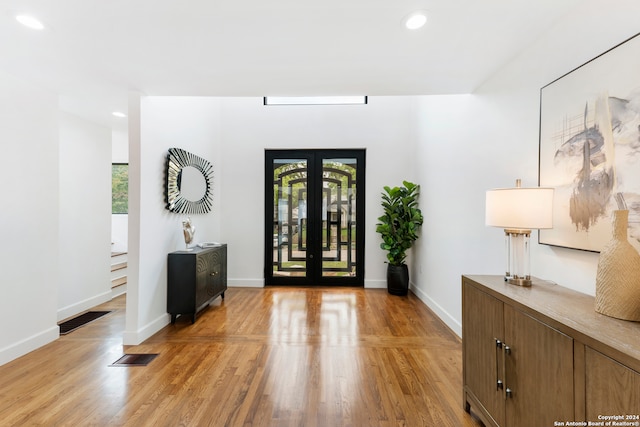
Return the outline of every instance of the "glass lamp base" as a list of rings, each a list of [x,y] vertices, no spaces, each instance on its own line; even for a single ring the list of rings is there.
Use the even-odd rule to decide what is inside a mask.
[[[525,278],[509,277],[505,277],[505,281],[510,284],[525,287],[529,287],[533,284],[530,278]]]
[[[505,229],[505,237],[507,253],[507,260],[505,280],[510,284],[526,287],[531,287],[530,264],[530,238],[531,230],[511,229]]]

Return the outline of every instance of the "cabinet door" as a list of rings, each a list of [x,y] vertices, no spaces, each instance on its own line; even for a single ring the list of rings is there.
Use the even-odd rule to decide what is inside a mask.
[[[498,380],[502,381],[502,349],[497,347],[496,340],[502,340],[503,334],[503,303],[495,298],[464,282],[463,289],[463,338],[464,378],[465,392],[471,392],[489,414],[493,422],[499,425],[504,425],[504,403],[503,390],[498,388]],[[482,408],[474,408],[477,412]]]
[[[598,415],[623,415],[636,416],[640,415],[640,373],[639,373],[588,347],[586,347],[586,389],[585,393],[586,399],[586,413],[587,421],[598,421]],[[631,420],[622,420],[636,422],[640,420],[635,419]]]
[[[226,248],[223,247],[212,253],[211,264],[211,274],[212,284],[209,290],[211,296],[220,294],[226,290]]]
[[[573,343],[572,338],[505,304],[504,312],[505,330],[505,387],[511,392],[506,399],[506,425],[524,427],[553,426],[555,421],[574,420]]]
[[[214,276],[212,276],[213,259],[214,251],[207,251],[198,255],[197,260],[197,266],[196,287],[195,292],[196,304],[195,308],[198,309],[210,299],[213,295],[213,282]]]

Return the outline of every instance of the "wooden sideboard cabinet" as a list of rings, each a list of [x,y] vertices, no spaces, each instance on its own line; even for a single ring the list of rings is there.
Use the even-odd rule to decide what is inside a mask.
[[[167,312],[171,315],[171,323],[174,323],[178,315],[190,315],[192,323],[195,322],[197,313],[210,304],[212,300],[219,296],[224,300],[224,293],[227,288],[227,245],[223,244],[219,246],[208,248],[195,248],[190,251],[178,251],[168,254]]]
[[[593,297],[547,282],[535,280],[532,287],[519,287],[505,283],[502,276],[462,276],[463,384],[463,401],[466,412],[473,410],[486,426],[552,426],[571,421],[602,421],[598,416],[607,415],[628,416],[630,421],[640,421],[632,418],[640,413],[640,324],[611,318],[595,312]]]

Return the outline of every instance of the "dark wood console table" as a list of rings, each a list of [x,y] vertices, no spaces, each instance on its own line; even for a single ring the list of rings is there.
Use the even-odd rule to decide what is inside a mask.
[[[190,315],[192,323],[195,322],[197,313],[210,304],[212,300],[219,296],[224,300],[224,293],[227,288],[227,244],[205,249],[197,247],[190,251],[178,251],[168,254],[167,312],[171,314],[171,323],[174,324],[178,315]]]

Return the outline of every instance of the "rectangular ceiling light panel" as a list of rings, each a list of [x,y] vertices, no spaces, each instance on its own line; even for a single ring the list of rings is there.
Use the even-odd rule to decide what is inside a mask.
[[[362,105],[368,103],[367,96],[294,96],[290,97],[286,96],[268,96],[264,98],[264,105],[355,105]]]

